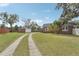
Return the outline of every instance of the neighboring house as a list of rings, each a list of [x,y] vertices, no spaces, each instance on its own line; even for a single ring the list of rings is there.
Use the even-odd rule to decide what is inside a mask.
[[[69,22],[66,24],[61,25],[61,27],[60,32],[66,34],[75,34],[76,35],[77,34],[78,36],[79,29],[79,25],[76,24],[78,23],[74,21],[70,21],[72,22]]]
[[[49,23],[47,24],[43,24],[43,28],[42,31],[45,32],[49,32],[49,28],[48,28],[50,24]]]

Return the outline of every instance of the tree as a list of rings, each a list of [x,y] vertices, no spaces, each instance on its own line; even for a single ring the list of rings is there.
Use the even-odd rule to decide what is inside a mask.
[[[26,19],[28,20],[23,20],[24,24],[24,27],[27,28],[32,28],[30,27],[31,23],[31,19]]]
[[[39,26],[38,25],[36,22],[32,21],[30,27],[31,25],[31,30],[34,31],[38,31]]]
[[[0,27],[2,28],[5,28],[5,25],[3,24],[2,23]]]
[[[61,21],[59,20],[55,20],[53,23],[53,28],[55,33],[58,33],[61,25]]]
[[[0,14],[1,18],[2,19],[4,23],[6,23],[10,24],[11,30],[12,33],[12,25],[18,21],[19,17],[15,14],[8,14],[5,12]]]
[[[18,17],[16,14],[10,14],[8,20],[5,21],[10,24],[11,30],[12,32],[12,25],[17,22],[19,18]]]
[[[17,31],[18,31],[18,28],[20,28],[16,25],[15,24],[14,30]]]
[[[8,14],[6,12],[2,12],[1,14],[0,12],[0,20],[2,20],[2,24],[3,22],[2,27],[4,26],[5,28],[6,21],[8,18]]]
[[[63,21],[61,22],[68,22],[68,21],[73,19],[71,18],[78,17],[79,15],[79,3],[58,3],[56,7],[59,9],[60,8],[64,9],[63,10],[63,14],[62,12],[60,19]]]
[[[60,20],[56,20],[52,23],[55,25],[60,26],[61,22]]]
[[[49,24],[48,26],[49,32],[52,32],[53,31],[53,27],[52,24]]]
[[[61,21],[60,20],[56,20],[51,24],[52,30],[52,32],[57,33],[58,33],[61,25]]]
[[[31,21],[31,19],[26,19],[28,20],[23,20],[24,24],[25,29],[26,28],[29,28],[33,31],[39,31],[40,30],[40,26],[36,23],[37,22]]]

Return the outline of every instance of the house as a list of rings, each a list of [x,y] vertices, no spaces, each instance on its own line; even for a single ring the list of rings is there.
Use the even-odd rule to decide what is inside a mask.
[[[73,34],[78,35],[79,34],[78,31],[79,33],[79,28],[78,21],[71,21],[66,24],[61,25],[60,33],[69,34]]]
[[[79,21],[69,21],[68,23],[60,25],[60,27],[57,31],[56,33],[69,34],[79,35]],[[49,24],[50,26],[49,22],[48,24],[44,24],[42,30],[42,32],[51,32],[49,28]],[[56,30],[56,29],[55,28],[55,30]],[[52,31],[53,33],[53,30]]]
[[[47,24],[43,24],[43,26],[42,31],[45,32],[49,32],[49,28],[48,28],[50,24],[49,23]]]

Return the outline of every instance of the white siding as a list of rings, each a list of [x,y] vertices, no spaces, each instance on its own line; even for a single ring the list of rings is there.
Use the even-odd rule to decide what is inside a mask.
[[[26,27],[25,32],[31,32],[31,29],[27,28]]]
[[[72,29],[74,30],[72,31],[74,35],[79,35],[79,28],[74,28],[76,29]]]

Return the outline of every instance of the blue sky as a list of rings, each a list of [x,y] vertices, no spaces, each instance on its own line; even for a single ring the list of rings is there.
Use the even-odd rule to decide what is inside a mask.
[[[45,23],[51,23],[55,20],[57,20],[60,16],[62,12],[62,9],[58,10],[56,8],[56,4],[50,3],[41,3],[43,4],[38,3],[34,4],[26,3],[18,3],[16,4],[0,4],[0,12],[5,12],[5,11],[9,13],[17,13],[15,14],[19,15],[20,18],[18,19],[21,20],[17,23],[16,24],[20,25],[18,26],[23,25],[22,19],[23,20],[27,20],[28,18],[33,19],[31,20],[37,22],[40,26],[44,24]],[[8,24],[8,26],[9,26],[9,25]]]

